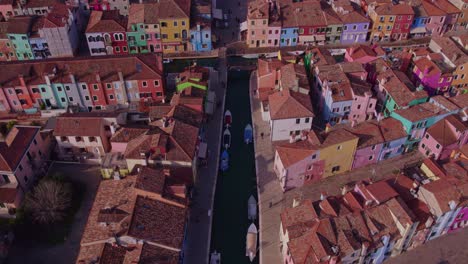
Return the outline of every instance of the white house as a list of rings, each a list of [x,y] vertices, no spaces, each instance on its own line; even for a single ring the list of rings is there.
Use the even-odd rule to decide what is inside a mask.
[[[309,95],[306,95],[298,92],[290,91],[289,89],[285,89],[268,96],[269,107],[271,139],[273,141],[287,140],[296,139],[296,137],[300,137],[301,131],[305,130],[308,131],[312,128],[312,123],[314,115]]]

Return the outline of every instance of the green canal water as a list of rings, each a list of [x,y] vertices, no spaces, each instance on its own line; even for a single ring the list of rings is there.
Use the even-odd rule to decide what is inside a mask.
[[[228,87],[225,108],[230,110],[232,114],[232,126],[230,130],[232,137],[231,142],[231,146],[228,151],[230,156],[230,167],[228,171],[218,175],[216,192],[215,196],[211,247],[211,251],[216,250],[221,253],[221,263],[226,264],[237,264],[250,263],[249,259],[245,256],[246,238],[247,230],[251,222],[248,218],[248,214],[247,203],[249,196],[253,194],[257,200],[256,187],[256,180],[253,144],[246,145],[243,141],[244,129],[247,124],[251,123],[251,118],[249,92],[249,80],[250,72],[246,71],[230,71],[228,75]],[[259,253],[258,253],[253,263],[258,263]],[[258,219],[255,223],[258,229]]]

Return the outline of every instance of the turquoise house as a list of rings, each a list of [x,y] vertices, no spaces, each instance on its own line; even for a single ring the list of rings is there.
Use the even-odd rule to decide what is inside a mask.
[[[29,36],[31,29],[33,21],[33,17],[19,17],[17,18],[12,18],[8,21],[7,32],[7,36],[11,42],[15,50],[16,55],[19,60],[30,60],[34,59],[33,52],[29,40]]]
[[[53,106],[56,106],[56,102],[54,94],[52,90],[52,87],[46,84],[42,84],[38,85],[38,87],[39,90],[41,95],[41,99],[39,101],[41,105],[42,103],[45,107],[49,108]]]
[[[425,132],[427,128],[450,114],[447,110],[440,107],[430,102],[426,102],[421,104],[415,105],[405,109],[399,109],[394,111],[389,115],[393,118],[401,122],[405,131],[408,136],[405,145],[407,151],[411,150],[417,147]]]
[[[54,96],[56,102],[56,106],[59,108],[66,108],[68,105],[68,101],[67,96],[65,92],[63,84],[59,84],[53,83],[52,85],[51,83],[52,92]]]

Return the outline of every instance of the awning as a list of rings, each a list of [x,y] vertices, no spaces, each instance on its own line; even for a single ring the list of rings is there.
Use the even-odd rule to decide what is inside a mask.
[[[247,22],[245,21],[241,23],[240,26],[240,30],[241,32],[247,30]]]
[[[207,143],[203,142],[200,142],[199,147],[198,154],[198,158],[205,159],[206,159],[207,155]]]
[[[416,34],[425,33],[427,32],[425,27],[416,27],[418,28],[414,28],[410,30],[410,34]]]

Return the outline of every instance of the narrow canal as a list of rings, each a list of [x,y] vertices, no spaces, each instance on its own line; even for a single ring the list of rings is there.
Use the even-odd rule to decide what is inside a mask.
[[[246,236],[249,225],[252,223],[248,218],[247,200],[253,194],[257,200],[254,152],[253,144],[246,145],[243,140],[244,134],[244,129],[247,124],[251,124],[251,118],[249,94],[249,71],[230,71],[228,75],[228,85],[225,109],[229,109],[232,114],[232,126],[230,130],[232,137],[231,142],[231,146],[228,151],[230,158],[230,167],[228,171],[223,173],[221,171],[218,175],[216,192],[215,196],[211,246],[211,251],[216,250],[221,253],[221,263],[226,264],[234,264],[251,263],[245,254],[246,248]],[[252,263],[258,263],[259,253]],[[255,224],[258,229],[258,216]]]

